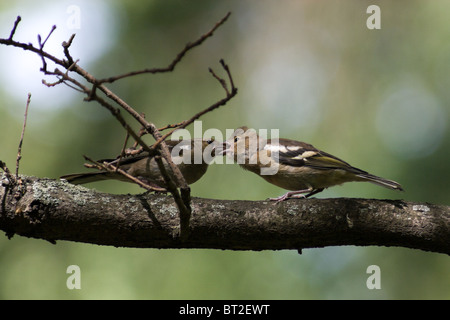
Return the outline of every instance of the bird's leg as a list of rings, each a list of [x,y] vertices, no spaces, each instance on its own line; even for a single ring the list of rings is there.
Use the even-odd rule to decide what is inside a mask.
[[[290,198],[305,198],[315,193],[322,191],[323,189],[319,191],[315,190],[311,189],[313,188],[307,188],[309,189],[295,191],[291,191],[279,197],[275,198],[269,198],[270,201],[276,201],[276,203],[278,203]],[[308,195],[303,195],[303,193],[308,193]]]
[[[318,193],[322,192],[325,189],[323,188],[318,188],[320,189],[316,189],[312,191],[303,197],[307,198]]]

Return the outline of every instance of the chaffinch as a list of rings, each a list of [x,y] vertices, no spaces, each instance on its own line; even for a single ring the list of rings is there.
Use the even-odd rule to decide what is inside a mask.
[[[286,139],[264,139],[258,136],[255,130],[242,127],[236,130],[224,144],[222,154],[230,156],[243,168],[257,174],[270,183],[291,191],[279,197],[269,199],[278,202],[283,201],[293,196],[306,198],[318,193],[329,187],[352,181],[364,181],[395,190],[403,190],[399,183],[373,175],[352,166],[346,162],[332,155],[317,149],[312,145],[298,141]]]
[[[172,161],[177,165],[188,184],[191,184],[199,180],[206,172],[209,165],[217,152],[221,151],[223,143],[212,140],[193,139],[191,140],[171,140],[165,141],[171,153]],[[142,152],[142,153],[115,159],[103,159],[96,162],[102,163],[106,162],[118,167],[132,176],[138,178],[150,186],[163,188],[167,187],[161,174],[157,162],[153,156],[149,156],[148,152]],[[63,175],[60,179],[64,179],[73,184],[81,184],[103,180],[108,180],[113,179],[128,182],[132,182],[123,175],[117,172],[97,171],[97,172]],[[165,159],[162,159],[167,172],[171,172]],[[175,182],[175,177],[171,177]]]

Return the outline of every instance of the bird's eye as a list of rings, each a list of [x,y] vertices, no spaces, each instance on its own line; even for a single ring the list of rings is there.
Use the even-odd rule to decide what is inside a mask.
[[[237,136],[235,137],[234,138],[234,142],[236,143],[239,139]]]
[[[214,142],[214,138],[209,139],[207,140],[207,144],[210,144]]]

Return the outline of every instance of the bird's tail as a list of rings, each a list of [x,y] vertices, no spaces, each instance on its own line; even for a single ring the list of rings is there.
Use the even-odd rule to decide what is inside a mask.
[[[395,181],[386,179],[367,173],[362,173],[357,175],[360,178],[364,181],[365,181],[384,187],[391,189],[402,191],[403,191],[403,189],[401,185]]]
[[[108,172],[104,171],[106,172],[95,172],[76,174],[71,174],[62,176],[59,178],[66,180],[71,183],[76,185],[99,181],[104,180],[111,179],[111,174],[113,173]]]

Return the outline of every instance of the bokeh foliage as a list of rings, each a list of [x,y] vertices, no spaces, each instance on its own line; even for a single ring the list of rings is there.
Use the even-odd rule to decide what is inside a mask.
[[[17,40],[36,43],[36,32],[44,34],[59,21],[56,33],[77,34],[72,48],[82,57],[80,64],[99,78],[149,67],[167,66],[188,41],[193,41],[229,11],[233,13],[227,23],[200,47],[189,53],[173,73],[139,76],[114,83],[109,87],[158,126],[181,121],[223,97],[223,90],[207,71],[210,66],[220,73],[219,59],[223,58],[229,64],[239,91],[238,96],[223,107],[203,117],[203,128],[230,129],[245,125],[260,129],[280,129],[280,136],[307,141],[369,172],[401,182],[407,192],[397,193],[368,184],[354,183],[324,191],[319,197],[400,198],[449,205],[450,153],[449,109],[450,101],[449,1],[376,1],[381,9],[381,30],[368,30],[366,25],[368,1],[161,1],[97,1],[93,11],[88,1],[21,1],[0,3],[0,37],[7,37],[17,14],[23,18],[17,33]],[[450,299],[450,262],[447,256],[401,248],[361,247],[338,247],[304,250],[302,256],[292,251],[268,252],[236,252],[209,250],[151,250],[103,247],[59,241],[56,246],[41,240],[1,236],[0,241],[0,299],[62,298],[67,299],[236,299]],[[20,173],[51,178],[82,170],[82,153],[97,158],[115,156],[120,150],[126,133],[99,105],[82,101],[82,96],[68,87],[48,88],[37,84],[43,76],[39,72],[40,60],[16,48],[2,46],[0,50],[0,158],[13,169],[27,94],[31,90],[32,96]],[[212,165],[203,179],[191,186],[193,196],[210,198],[259,200],[285,192],[234,165]],[[104,182],[88,186],[104,192],[137,193],[142,189],[124,183]],[[66,267],[72,264],[80,265],[83,289],[70,291],[66,287]],[[382,290],[368,290],[366,268],[373,264],[379,265],[382,273]],[[72,5],[79,6],[81,14],[80,29],[70,30],[65,23],[71,14],[65,10]],[[21,68],[21,59],[34,62],[33,68]],[[61,56],[60,43],[56,41],[54,53]],[[28,26],[33,33],[20,33]]]

